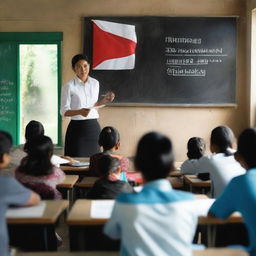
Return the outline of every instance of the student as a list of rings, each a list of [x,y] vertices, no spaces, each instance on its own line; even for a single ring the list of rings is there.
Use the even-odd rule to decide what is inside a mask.
[[[197,160],[203,156],[204,156],[206,148],[205,142],[202,138],[198,137],[194,137],[190,138],[187,144],[187,155],[188,159],[182,163],[180,170],[181,169],[181,174],[194,174],[194,169],[193,165],[197,163]]]
[[[173,190],[170,183],[166,178],[174,167],[173,164],[174,161],[172,143],[166,136],[156,132],[152,132],[143,136],[138,144],[137,151],[135,158],[135,167],[142,173],[145,184],[140,193],[123,193],[117,197],[112,213],[111,217],[104,228],[104,232],[110,237],[114,239],[121,239],[121,255],[140,255],[183,256],[192,255],[192,240],[194,235],[198,217],[191,207],[183,208],[186,202],[195,198],[191,193]]]
[[[99,136],[99,140],[98,141],[99,145],[103,148],[103,152],[102,153],[98,153],[90,157],[90,174],[93,176],[99,176],[104,175],[99,171],[99,167],[98,164],[99,160],[104,154],[108,154],[119,159],[120,160],[121,170],[122,170],[121,177],[122,180],[127,181],[126,177],[125,172],[128,172],[129,166],[129,159],[121,155],[117,154],[117,152],[120,147],[120,135],[117,129],[113,127],[109,126],[105,126],[102,130]]]
[[[241,133],[238,140],[238,148],[235,157],[240,164],[247,170],[246,174],[238,176],[232,179],[223,192],[216,200],[209,210],[209,215],[224,219],[230,216],[233,212],[237,211],[241,213],[246,226],[248,231],[249,239],[249,251],[251,256],[256,256],[256,223],[255,219],[256,205],[256,156],[256,128],[248,128]]]
[[[15,175],[14,173],[17,168],[20,164],[21,160],[27,155],[28,148],[31,142],[36,137],[44,135],[44,126],[39,122],[35,120],[31,120],[26,126],[25,131],[25,140],[26,140],[24,145],[21,145],[11,149],[10,153],[11,157],[11,162],[7,167],[2,170],[3,173],[14,176]],[[54,165],[59,166],[60,163],[68,163],[73,161],[72,157],[67,159],[66,161],[67,157],[62,158],[58,156],[54,155],[53,155],[51,159],[51,161]]]
[[[63,181],[65,177],[65,175],[63,171],[51,163],[51,159],[53,152],[53,144],[50,138],[46,136],[40,136],[35,138],[31,141],[27,150],[27,157],[23,158],[20,165],[16,170],[15,174],[17,179],[26,186],[35,189],[40,194],[42,198],[47,199],[61,199],[61,193],[56,189],[56,185]]]
[[[193,166],[191,166],[190,173],[194,172],[195,174],[208,172],[210,174],[210,178],[212,182],[211,187],[211,192],[213,197],[215,198],[220,195],[220,194],[228,183],[234,177],[245,173],[245,169],[235,160],[234,156],[234,152],[233,145],[235,140],[234,135],[232,131],[229,127],[225,126],[218,126],[212,130],[211,134],[210,143],[210,149],[213,154],[209,156],[204,156],[199,159],[194,161]]]
[[[5,216],[7,210],[10,205],[29,206],[35,205],[39,203],[40,198],[37,194],[26,188],[18,182],[12,177],[6,175],[0,174],[0,234],[0,256],[9,256],[8,243],[8,234]],[[9,164],[10,160],[10,156],[9,154],[12,142],[11,137],[7,132],[0,131],[0,169],[5,168]]]
[[[99,170],[103,175],[104,176],[97,181],[96,181],[92,188],[89,191],[86,197],[90,199],[113,199],[119,194],[123,192],[133,192],[133,189],[129,183],[120,180],[121,170],[120,162],[118,158],[110,156],[111,155],[104,155],[99,159],[98,168],[99,166]]]
[[[25,141],[26,139],[25,145],[22,145],[11,148],[10,154],[11,156],[11,161],[9,165],[1,171],[3,172],[3,173],[14,176],[15,169],[20,165],[20,161],[26,156],[26,149],[28,146],[30,141],[34,138],[38,136],[44,135],[44,129],[43,125],[40,122],[33,120],[26,125],[25,132]]]

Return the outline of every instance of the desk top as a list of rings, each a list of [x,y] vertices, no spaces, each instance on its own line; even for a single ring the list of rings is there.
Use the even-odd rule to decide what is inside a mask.
[[[73,188],[74,184],[75,185],[79,178],[79,175],[66,175],[64,180],[59,184],[56,186],[59,188]]]
[[[23,217],[17,218],[7,218],[8,225],[9,224],[54,224],[57,220],[61,213],[67,208],[69,204],[67,200],[43,200],[46,204],[45,210],[44,211],[43,216],[37,217],[33,217],[27,218]]]
[[[61,251],[57,252],[20,252],[15,254],[15,256],[118,256],[121,254],[117,251],[115,252],[101,251],[97,251],[73,252],[66,252]],[[233,255],[236,256],[241,256],[239,255]],[[243,256],[245,255],[240,255]]]
[[[65,252],[59,251],[61,252],[22,252],[16,253],[16,255],[14,256],[118,256],[119,252],[96,251],[92,252]],[[197,251],[193,251],[193,256],[214,256],[218,255],[225,256],[248,256],[250,255],[246,252],[241,250],[236,249],[220,248],[210,248],[212,249],[208,249]]]
[[[71,210],[68,215],[67,220],[67,224],[70,225],[101,225],[106,223],[108,219],[106,218],[92,218],[91,215],[91,205],[93,200],[82,199],[78,199],[74,204]],[[199,199],[207,199],[207,196],[198,194],[200,195],[195,195]],[[204,224],[206,223],[201,223]]]
[[[71,210],[68,215],[67,220],[67,224],[70,225],[101,225],[107,222],[108,219],[101,219],[91,218],[90,212],[91,208],[91,204],[92,200],[88,200],[80,199],[78,200],[76,200]]]
[[[207,249],[198,251],[193,251],[193,256],[248,256],[250,255],[246,252],[238,249],[220,248],[211,248]]]
[[[99,179],[99,177],[86,177],[82,179],[81,182],[77,183],[76,186],[82,188],[91,188],[95,182],[95,181]]]
[[[173,188],[178,189],[178,188],[182,188],[183,186],[183,179],[180,177],[168,177],[167,179],[169,180]]]
[[[184,182],[185,182],[193,186],[194,187],[209,187],[211,186],[211,182],[210,180],[204,181],[196,177],[198,176],[195,175],[184,175]]]
[[[199,217],[199,224],[210,225],[222,224],[231,223],[242,223],[243,221],[243,219],[240,213],[236,212],[232,214],[228,219],[224,220],[219,219],[214,217],[202,216]]]
[[[181,174],[180,170],[176,170],[178,169],[175,170],[171,172],[170,172],[169,176],[172,177],[181,177],[182,176],[182,172]]]

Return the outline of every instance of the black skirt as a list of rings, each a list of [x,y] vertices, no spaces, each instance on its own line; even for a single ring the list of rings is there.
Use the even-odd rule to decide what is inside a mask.
[[[100,148],[98,144],[98,140],[101,129],[97,119],[90,119],[86,120],[71,120],[68,126],[65,139],[65,148],[64,153],[66,156],[77,157],[89,157],[92,155],[100,152]]]

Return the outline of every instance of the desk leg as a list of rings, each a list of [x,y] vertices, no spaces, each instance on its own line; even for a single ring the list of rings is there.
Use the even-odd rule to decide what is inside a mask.
[[[216,225],[207,225],[207,247],[215,247],[216,235],[216,229],[217,229]]]

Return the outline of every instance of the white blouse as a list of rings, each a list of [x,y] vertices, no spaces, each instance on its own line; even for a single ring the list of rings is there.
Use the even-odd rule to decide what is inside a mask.
[[[61,102],[60,112],[64,117],[65,112],[69,110],[78,110],[82,108],[88,108],[92,107],[97,103],[99,94],[99,82],[95,79],[89,76],[88,79],[85,83],[77,77],[63,85],[62,89]],[[80,115],[76,115],[71,117],[72,120],[80,120],[93,119],[97,119],[99,116],[97,109],[91,109],[87,117]]]

